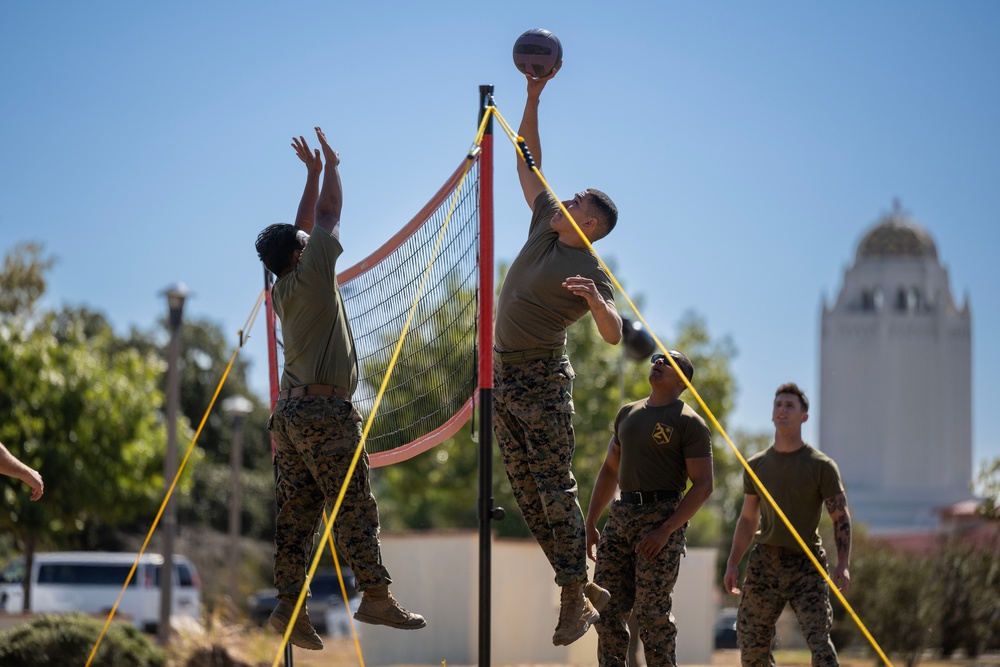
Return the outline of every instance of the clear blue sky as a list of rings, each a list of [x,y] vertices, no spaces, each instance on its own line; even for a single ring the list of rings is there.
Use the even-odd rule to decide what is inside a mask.
[[[613,263],[631,296],[645,298],[644,314],[668,345],[681,315],[692,308],[705,317],[713,336],[730,335],[740,350],[733,367],[741,390],[727,429],[768,430],[773,387],[792,378],[818,398],[818,327],[822,298],[833,299],[863,234],[897,199],[934,236],[958,301],[969,295],[974,323],[974,457],[1000,457],[1000,351],[1000,273],[995,255],[1000,243],[1000,2],[896,1],[873,3],[569,2],[182,2],[4,2],[0,13],[0,248],[35,239],[57,257],[46,305],[83,304],[104,312],[122,334],[132,326],[148,328],[166,311],[162,288],[181,280],[194,292],[187,313],[219,322],[234,342],[262,286],[262,271],[253,250],[254,235],[269,222],[292,222],[305,171],[288,144],[320,124],[341,154],[346,199],[342,226],[347,266],[372,251],[417,211],[462,158],[474,136],[479,84],[493,83],[500,111],[515,127],[521,115],[525,83],[510,61],[515,36],[532,27],[546,27],[562,38],[564,69],[544,92],[541,114],[546,176],[561,197],[593,185],[609,192],[621,208],[621,224],[597,249]],[[529,217],[514,176],[513,151],[497,137],[497,260],[511,260],[523,239]],[[262,321],[244,352],[253,365],[252,385],[264,394],[266,359]]]

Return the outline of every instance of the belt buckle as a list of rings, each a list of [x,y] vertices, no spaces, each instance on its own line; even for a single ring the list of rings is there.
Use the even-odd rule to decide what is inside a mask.
[[[638,498],[638,502],[637,504],[641,506],[642,505],[646,502],[643,496],[643,492],[642,491],[638,491],[636,492],[635,492]]]

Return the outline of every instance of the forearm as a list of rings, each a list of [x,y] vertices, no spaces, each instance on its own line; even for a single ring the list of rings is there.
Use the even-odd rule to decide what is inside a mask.
[[[295,226],[307,233],[311,234],[314,224],[314,219],[316,206],[319,194],[319,173],[308,172],[305,187],[298,208],[295,221]]]
[[[671,516],[662,525],[672,533],[687,523],[710,496],[713,489],[711,480],[702,482],[695,482],[686,493]]]
[[[589,528],[596,528],[597,523],[606,508],[613,500],[617,487],[617,480],[602,467],[596,480],[593,492],[590,499],[586,519],[586,526]]]
[[[599,296],[600,300],[599,302],[591,304],[591,311],[600,334],[603,339],[609,344],[616,345],[620,342],[622,334],[622,320],[613,303],[605,300]]]
[[[0,444],[0,474],[7,475],[23,481],[27,483],[31,482],[33,478],[33,470],[10,453],[4,445]]]
[[[540,96],[528,94],[518,131],[518,135],[524,140],[536,165],[540,167],[542,162],[542,158],[539,131],[539,123],[538,112],[540,100]]]
[[[11,476],[16,476],[25,466],[10,453],[3,444],[0,444],[0,473]]]
[[[734,531],[734,535],[730,553],[727,559],[727,567],[738,567],[739,563],[747,551],[753,539],[757,526],[742,518],[738,521]]]
[[[316,205],[316,223],[322,228],[334,235],[339,237],[339,226],[343,200],[342,184],[338,165],[328,160],[324,178],[322,190]]]
[[[852,543],[852,536],[851,523],[849,515],[845,510],[834,522],[834,537],[839,565],[849,568]]]
[[[518,132],[524,140],[535,166],[541,171],[541,149],[538,126],[538,112],[539,96],[529,94]],[[522,156],[518,150],[517,165],[517,173],[524,198],[530,208],[534,205],[535,200],[544,188],[541,182]]]

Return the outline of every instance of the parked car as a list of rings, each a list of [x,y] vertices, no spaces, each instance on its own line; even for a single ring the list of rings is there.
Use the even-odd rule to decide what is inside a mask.
[[[736,630],[737,610],[733,608],[724,608],[719,610],[714,627],[714,645],[715,649],[724,649],[737,648],[737,635]]]
[[[715,649],[733,649],[738,648],[737,639],[736,623],[737,619],[737,608],[724,608],[719,610],[714,627],[714,645]],[[772,651],[778,648],[780,638],[776,632],[772,645]]]
[[[130,618],[135,627],[148,632],[157,631],[160,617],[160,580],[163,558],[160,554],[111,552],[41,552],[35,554],[31,576],[31,598],[29,611],[39,613],[77,611],[92,614],[109,614],[118,596],[122,595],[117,612]],[[200,617],[201,583],[194,565],[185,556],[173,555],[172,616]],[[9,563],[0,575],[0,610],[15,613],[23,611],[25,560],[17,557]],[[122,590],[132,566],[139,562],[123,594]]]
[[[357,609],[361,597],[355,588],[355,578],[352,570],[348,567],[341,568],[348,597],[349,607],[345,609],[343,596],[335,569],[318,570],[310,584],[311,595],[307,600],[309,616],[318,634],[332,636],[347,636],[350,632],[348,615],[352,615]],[[271,613],[278,603],[275,588],[261,590],[248,598],[251,620],[262,627],[267,624]]]

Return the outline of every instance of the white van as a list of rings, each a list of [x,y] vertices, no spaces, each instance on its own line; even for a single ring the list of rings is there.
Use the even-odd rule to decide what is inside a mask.
[[[113,606],[133,565],[139,557],[137,553],[95,552],[43,552],[35,554],[31,582],[31,612],[40,613],[77,611],[92,614],[108,614]],[[118,613],[129,616],[134,627],[155,633],[160,619],[160,598],[159,581],[163,557],[159,554],[143,553],[118,607]],[[173,563],[172,616],[200,617],[201,583],[194,566],[186,557],[174,555]],[[25,560],[17,557],[0,574],[0,610],[15,613],[23,611]]]

